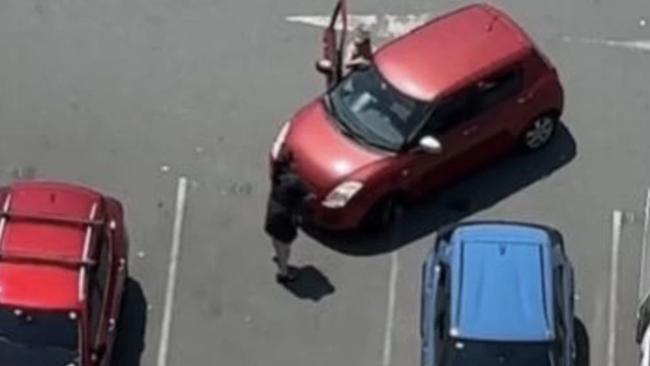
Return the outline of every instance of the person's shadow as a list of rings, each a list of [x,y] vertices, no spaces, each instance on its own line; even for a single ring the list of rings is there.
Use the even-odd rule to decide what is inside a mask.
[[[297,278],[293,281],[282,284],[287,290],[300,299],[308,299],[318,303],[322,298],[335,292],[335,288],[329,280],[323,273],[313,266],[308,265],[301,268],[291,267],[291,270],[297,274]]]
[[[116,366],[140,366],[140,359],[145,347],[145,337],[147,317],[147,301],[141,285],[135,279],[127,278],[125,285],[125,291],[123,297],[121,313],[118,320],[117,333],[114,349],[111,361],[111,365]]]
[[[564,124],[559,124],[556,134],[549,144],[537,152],[527,153],[515,153],[485,167],[476,173],[458,181],[447,188],[406,208],[397,223],[388,231],[378,229],[373,236],[360,231],[350,232],[332,233],[313,227],[303,227],[305,233],[332,249],[345,254],[364,256],[381,254],[390,252],[436,231],[443,226],[455,223],[473,214],[490,207],[511,195],[544,178],[571,162],[576,156],[576,142]]]

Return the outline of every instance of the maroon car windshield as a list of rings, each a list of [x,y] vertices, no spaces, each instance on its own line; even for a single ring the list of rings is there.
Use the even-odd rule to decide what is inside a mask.
[[[425,117],[430,109],[430,103],[414,99],[400,92],[383,79],[378,70],[374,66],[363,70],[352,73],[328,93],[329,109],[339,124],[348,131],[351,136],[363,142],[385,149],[395,151],[401,149],[421,126]]]
[[[0,308],[0,365],[28,366],[37,365],[64,365],[75,364],[78,353],[78,324],[75,317],[71,317],[69,312],[31,313],[27,311],[5,308]]]

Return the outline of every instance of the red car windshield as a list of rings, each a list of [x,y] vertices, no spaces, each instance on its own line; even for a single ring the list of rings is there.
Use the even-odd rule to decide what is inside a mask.
[[[0,308],[0,365],[30,366],[35,365],[64,365],[75,364],[78,352],[78,324],[75,317],[71,317],[69,312],[30,313],[29,311],[4,308]]]
[[[370,67],[363,70],[353,72],[328,93],[326,97],[330,112],[344,130],[348,131],[351,136],[368,143],[384,149],[396,151],[401,149],[421,126],[425,117],[430,109],[431,103],[414,99],[401,93],[382,78],[378,70],[374,67]]]

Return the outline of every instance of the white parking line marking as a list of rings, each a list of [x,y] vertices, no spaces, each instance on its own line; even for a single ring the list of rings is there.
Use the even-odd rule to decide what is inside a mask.
[[[618,263],[622,221],[623,216],[621,211],[615,209],[612,216],[612,248],[610,270],[609,316],[608,321],[607,366],[615,366],[616,327],[617,300],[618,284]]]
[[[324,15],[298,15],[296,16],[288,16],[284,19],[289,22],[300,23],[321,28],[325,28],[329,26],[330,22],[330,16]],[[348,15],[348,30],[354,29],[357,24],[362,24],[367,27],[371,27],[377,23],[377,15]],[[341,22],[338,22],[335,27],[338,31],[342,29]]]
[[[351,30],[360,24],[371,30],[377,38],[383,38],[387,39],[396,38],[424,24],[434,18],[435,14],[429,13],[421,13],[417,14],[405,14],[401,15],[391,14],[378,15],[370,14],[348,14],[348,30]],[[597,38],[573,37],[566,36],[561,39],[569,43],[574,42],[590,44],[594,44],[638,50],[643,51],[650,51],[650,40],[612,40]],[[289,22],[300,23],[317,27],[324,28],[328,27],[330,23],[330,15],[295,15],[284,18]],[[342,30],[342,25],[339,20],[335,26],[337,30]],[[644,26],[645,22],[639,23]]]
[[[353,29],[360,24],[367,28],[379,38],[396,38],[423,24],[432,19],[434,15],[430,13],[422,13],[418,14],[408,14],[402,15],[388,14],[382,15],[366,14],[348,15],[348,31]],[[301,23],[322,28],[326,28],[330,22],[330,15],[298,15],[285,17],[288,22]],[[334,27],[338,30],[342,30],[342,25],[340,20]]]
[[[641,268],[640,272],[639,291],[639,299],[642,299],[646,294],[642,292],[646,291],[646,279],[647,275],[646,270],[647,250],[648,240],[648,233],[650,222],[650,188],[648,188],[646,192],[646,197],[644,211],[643,233],[642,242]]]
[[[391,264],[389,282],[388,302],[384,339],[384,344],[382,362],[382,366],[389,366],[391,362],[392,348],[392,336],[394,324],[396,296],[396,287],[399,263],[398,262],[398,255],[396,251],[391,254]]]
[[[650,40],[635,40],[619,41],[603,39],[595,38],[575,38],[566,36],[562,38],[566,42],[576,42],[590,44],[596,44],[608,46],[613,47],[617,47],[637,50],[644,51],[650,51]]]
[[[185,210],[187,189],[187,179],[181,176],[178,181],[176,199],[176,206],[173,226],[172,241],[168,274],[167,285],[165,294],[164,309],[157,365],[160,366],[166,366],[169,346],[169,342],[174,302],[174,297],[177,271],[181,241],[181,235],[183,219]]]

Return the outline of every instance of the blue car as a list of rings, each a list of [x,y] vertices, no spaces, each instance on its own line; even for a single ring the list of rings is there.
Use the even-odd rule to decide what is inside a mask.
[[[467,222],[440,231],[434,247],[429,254],[423,267],[421,316],[422,366],[571,366],[575,364],[573,268],[565,253],[562,236],[557,230],[540,225],[511,222]]]

